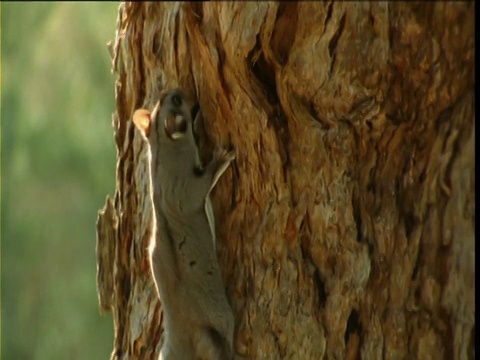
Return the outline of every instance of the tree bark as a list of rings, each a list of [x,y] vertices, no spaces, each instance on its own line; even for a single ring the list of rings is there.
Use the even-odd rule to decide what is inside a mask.
[[[238,2],[177,3],[123,3],[119,9],[118,31],[113,50],[113,69],[117,76],[114,124],[117,149],[116,194],[99,214],[97,229],[98,288],[101,311],[112,311],[115,329],[113,359],[154,359],[160,348],[162,313],[149,270],[147,248],[151,231],[152,206],[149,201],[146,147],[130,120],[136,108],[152,108],[162,90],[179,86],[200,103],[210,144],[201,149],[207,158],[212,147],[232,145],[238,157],[213,191],[212,201],[216,215],[218,256],[235,316],[235,353],[250,359],[473,359],[475,322],[474,226],[475,222],[474,124],[474,2],[379,3],[321,2]]]

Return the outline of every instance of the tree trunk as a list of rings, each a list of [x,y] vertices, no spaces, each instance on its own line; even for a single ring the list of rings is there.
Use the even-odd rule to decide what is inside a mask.
[[[474,2],[383,3],[317,2],[217,2],[190,4],[178,3],[125,3],[120,6],[117,37],[113,49],[113,67],[118,79],[116,86],[115,138],[118,151],[115,198],[100,212],[97,227],[98,292],[101,310],[112,310],[115,329],[113,359],[154,359],[160,349],[162,314],[149,269],[147,250],[152,214],[148,193],[146,147],[130,120],[135,108],[152,108],[162,90],[179,86],[199,102],[206,119],[205,127],[212,146],[201,149],[207,155],[213,146],[233,146],[238,158],[221,179],[211,197],[216,215],[218,257],[235,317],[235,352],[250,359],[474,359],[475,306],[474,233],[475,215],[474,136]]]

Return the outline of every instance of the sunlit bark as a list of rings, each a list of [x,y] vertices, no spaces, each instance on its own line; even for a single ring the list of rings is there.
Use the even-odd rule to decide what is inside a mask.
[[[474,2],[377,3],[355,2],[250,2],[168,3],[125,3],[120,10],[113,65],[118,78],[116,89],[115,137],[118,150],[116,195],[99,217],[98,234],[99,289],[101,308],[112,311],[116,329],[112,359],[153,359],[160,346],[162,315],[150,275],[146,249],[150,235],[151,205],[148,200],[145,146],[129,120],[137,107],[152,107],[162,90],[180,86],[201,103],[210,145],[204,148],[207,157],[211,146],[228,145],[236,149],[236,161],[219,182],[212,198],[217,218],[218,256],[236,319],[235,353],[250,359],[425,359],[474,359],[474,311],[474,226],[475,222],[474,127]]]

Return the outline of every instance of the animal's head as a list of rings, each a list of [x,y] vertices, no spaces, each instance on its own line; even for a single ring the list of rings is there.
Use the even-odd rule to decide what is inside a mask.
[[[186,141],[184,139],[192,136],[192,118],[195,107],[193,107],[183,91],[178,88],[162,94],[159,100],[152,111],[141,109],[136,110],[133,116],[133,121],[135,125],[141,132],[144,138],[151,144],[155,143],[176,142]]]

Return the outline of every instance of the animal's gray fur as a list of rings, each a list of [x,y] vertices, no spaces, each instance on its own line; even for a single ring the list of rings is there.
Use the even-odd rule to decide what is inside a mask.
[[[163,309],[165,318],[164,326],[165,334],[160,359],[167,360],[200,359],[232,359],[233,350],[234,316],[227,299],[215,250],[215,225],[209,194],[220,177],[234,158],[234,153],[223,150],[216,151],[213,159],[201,172],[195,171],[199,165],[199,157],[193,134],[191,106],[182,90],[176,89],[164,95],[150,115],[146,110],[134,114],[134,121],[149,145],[150,181],[151,186],[150,194],[155,210],[155,234],[151,242],[149,250],[152,272]]]

